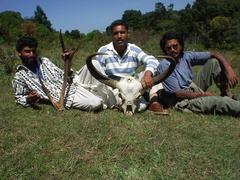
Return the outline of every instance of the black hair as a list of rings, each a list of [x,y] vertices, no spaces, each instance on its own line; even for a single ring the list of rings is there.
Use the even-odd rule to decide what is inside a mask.
[[[22,37],[21,37],[17,40],[16,45],[16,50],[19,52],[21,52],[22,49],[27,46],[31,48],[35,48],[36,49],[38,45],[38,43],[36,39],[32,37],[28,36],[24,36]]]
[[[184,41],[183,37],[181,33],[173,32],[168,32],[166,33],[165,33],[160,41],[160,47],[165,54],[167,54],[165,50],[165,47],[166,41],[173,39],[176,39],[178,41],[182,48],[182,52],[184,49]]]
[[[116,20],[113,22],[112,23],[110,26],[111,33],[112,31],[113,33],[113,28],[116,26],[121,25],[125,26],[125,27],[128,31],[128,25],[124,20],[118,19],[120,20]]]

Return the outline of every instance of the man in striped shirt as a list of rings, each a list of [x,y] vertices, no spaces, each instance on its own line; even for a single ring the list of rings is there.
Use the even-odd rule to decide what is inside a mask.
[[[145,69],[143,73],[143,81],[146,88],[151,88],[153,84],[153,76],[154,76],[159,63],[157,59],[153,56],[147,54],[140,48],[134,44],[128,43],[128,25],[122,20],[117,20],[112,23],[110,27],[112,38],[112,42],[102,47],[97,51],[107,55],[97,55],[96,59],[107,76],[113,79],[119,79],[127,75],[135,75],[136,71],[139,66],[144,65]],[[156,90],[151,89],[150,94],[150,99],[149,110],[157,114],[165,114],[166,112],[162,107],[157,101],[157,96],[154,96]],[[163,87],[159,83],[158,87],[154,86],[157,90]],[[142,103],[145,101],[141,99]],[[145,106],[146,109],[146,103]]]
[[[37,104],[49,101],[49,99],[46,93],[42,84],[46,86],[50,94],[55,101],[57,101],[60,99],[60,95],[63,82],[63,70],[59,68],[54,64],[46,57],[39,57],[37,53],[37,49],[38,43],[36,39],[32,37],[25,36],[18,39],[16,45],[16,49],[21,60],[22,64],[18,66],[14,77],[12,81],[14,92],[15,90],[15,97],[16,103],[26,107],[32,106],[34,108],[38,107]],[[103,105],[102,99],[95,95],[87,89],[81,85],[78,81],[80,76],[74,75],[73,79],[73,83],[68,84],[66,94],[64,101],[64,105],[67,109],[74,108],[89,111],[98,110],[102,109]]]

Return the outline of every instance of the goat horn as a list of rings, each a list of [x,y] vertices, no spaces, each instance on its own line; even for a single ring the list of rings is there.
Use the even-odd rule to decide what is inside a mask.
[[[50,92],[46,87],[42,81],[40,77],[39,80],[43,89],[43,90],[49,99],[52,104],[56,110],[61,111],[63,110],[63,106],[61,104],[59,100],[58,102],[54,100],[50,93]]]
[[[62,52],[64,52],[66,50],[63,39],[61,29],[60,30],[59,37],[62,48]]]
[[[167,59],[170,63],[170,66],[162,73],[153,77],[153,84],[155,85],[163,81],[172,73],[175,68],[176,64],[176,62],[174,58],[170,56],[166,56],[160,55],[162,56],[158,56],[158,58],[163,58]]]
[[[77,48],[75,50],[69,57],[65,58],[64,59],[64,70],[63,81],[62,88],[60,93],[59,106],[60,106],[58,110],[63,110],[64,108],[64,100],[66,89],[67,88],[69,72],[71,67],[71,63],[74,55],[79,49],[80,45],[80,43]],[[60,32],[59,37],[62,48],[63,53],[66,50],[63,39],[62,34],[60,29]]]
[[[104,75],[97,70],[92,63],[92,58],[97,55],[107,55],[103,53],[95,53],[91,55],[86,58],[86,63],[87,67],[90,72],[92,76],[102,83],[113,88],[114,90],[116,87],[116,85],[117,81],[110,78]]]
[[[67,87],[67,83],[69,71],[71,67],[71,62],[74,55],[78,50],[80,46],[80,43],[74,52],[73,52],[71,56],[65,59],[64,60],[64,70],[63,81],[62,88],[60,93],[60,97],[59,101],[55,101],[51,95],[49,91],[40,78],[39,79],[42,86],[43,90],[46,94],[56,110],[60,111],[64,110],[64,100],[65,92]],[[60,29],[59,39],[61,44],[62,50],[64,52],[66,50],[63,39],[62,34]]]

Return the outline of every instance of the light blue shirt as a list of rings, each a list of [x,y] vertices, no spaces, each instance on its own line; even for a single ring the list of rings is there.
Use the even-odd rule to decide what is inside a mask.
[[[108,55],[100,55],[96,57],[97,61],[99,61],[105,72],[109,77],[114,78],[121,77],[127,75],[133,75],[136,73],[136,69],[141,65],[145,65],[145,71],[150,70],[153,74],[153,76],[156,72],[159,62],[155,57],[147,54],[140,48],[134,44],[128,43],[127,49],[123,56],[121,58],[116,51],[113,46],[112,42],[102,47],[97,51],[102,53],[106,53]]]
[[[188,88],[191,83],[193,78],[192,67],[192,66],[197,65],[204,65],[207,61],[207,60],[211,58],[210,52],[197,52],[187,51],[183,53],[183,57],[181,58],[180,58],[179,62],[176,66],[174,71],[173,72],[163,83],[164,88],[166,92],[174,93],[179,90],[183,89]],[[162,73],[163,71],[169,67],[170,63],[165,58],[164,60],[160,62],[160,64],[157,69],[158,73]]]

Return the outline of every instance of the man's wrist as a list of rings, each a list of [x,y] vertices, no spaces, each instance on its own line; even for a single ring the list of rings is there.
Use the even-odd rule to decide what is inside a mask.
[[[145,76],[152,77],[153,75],[153,74],[150,70],[146,70],[148,71],[145,71],[144,76],[147,77]]]

